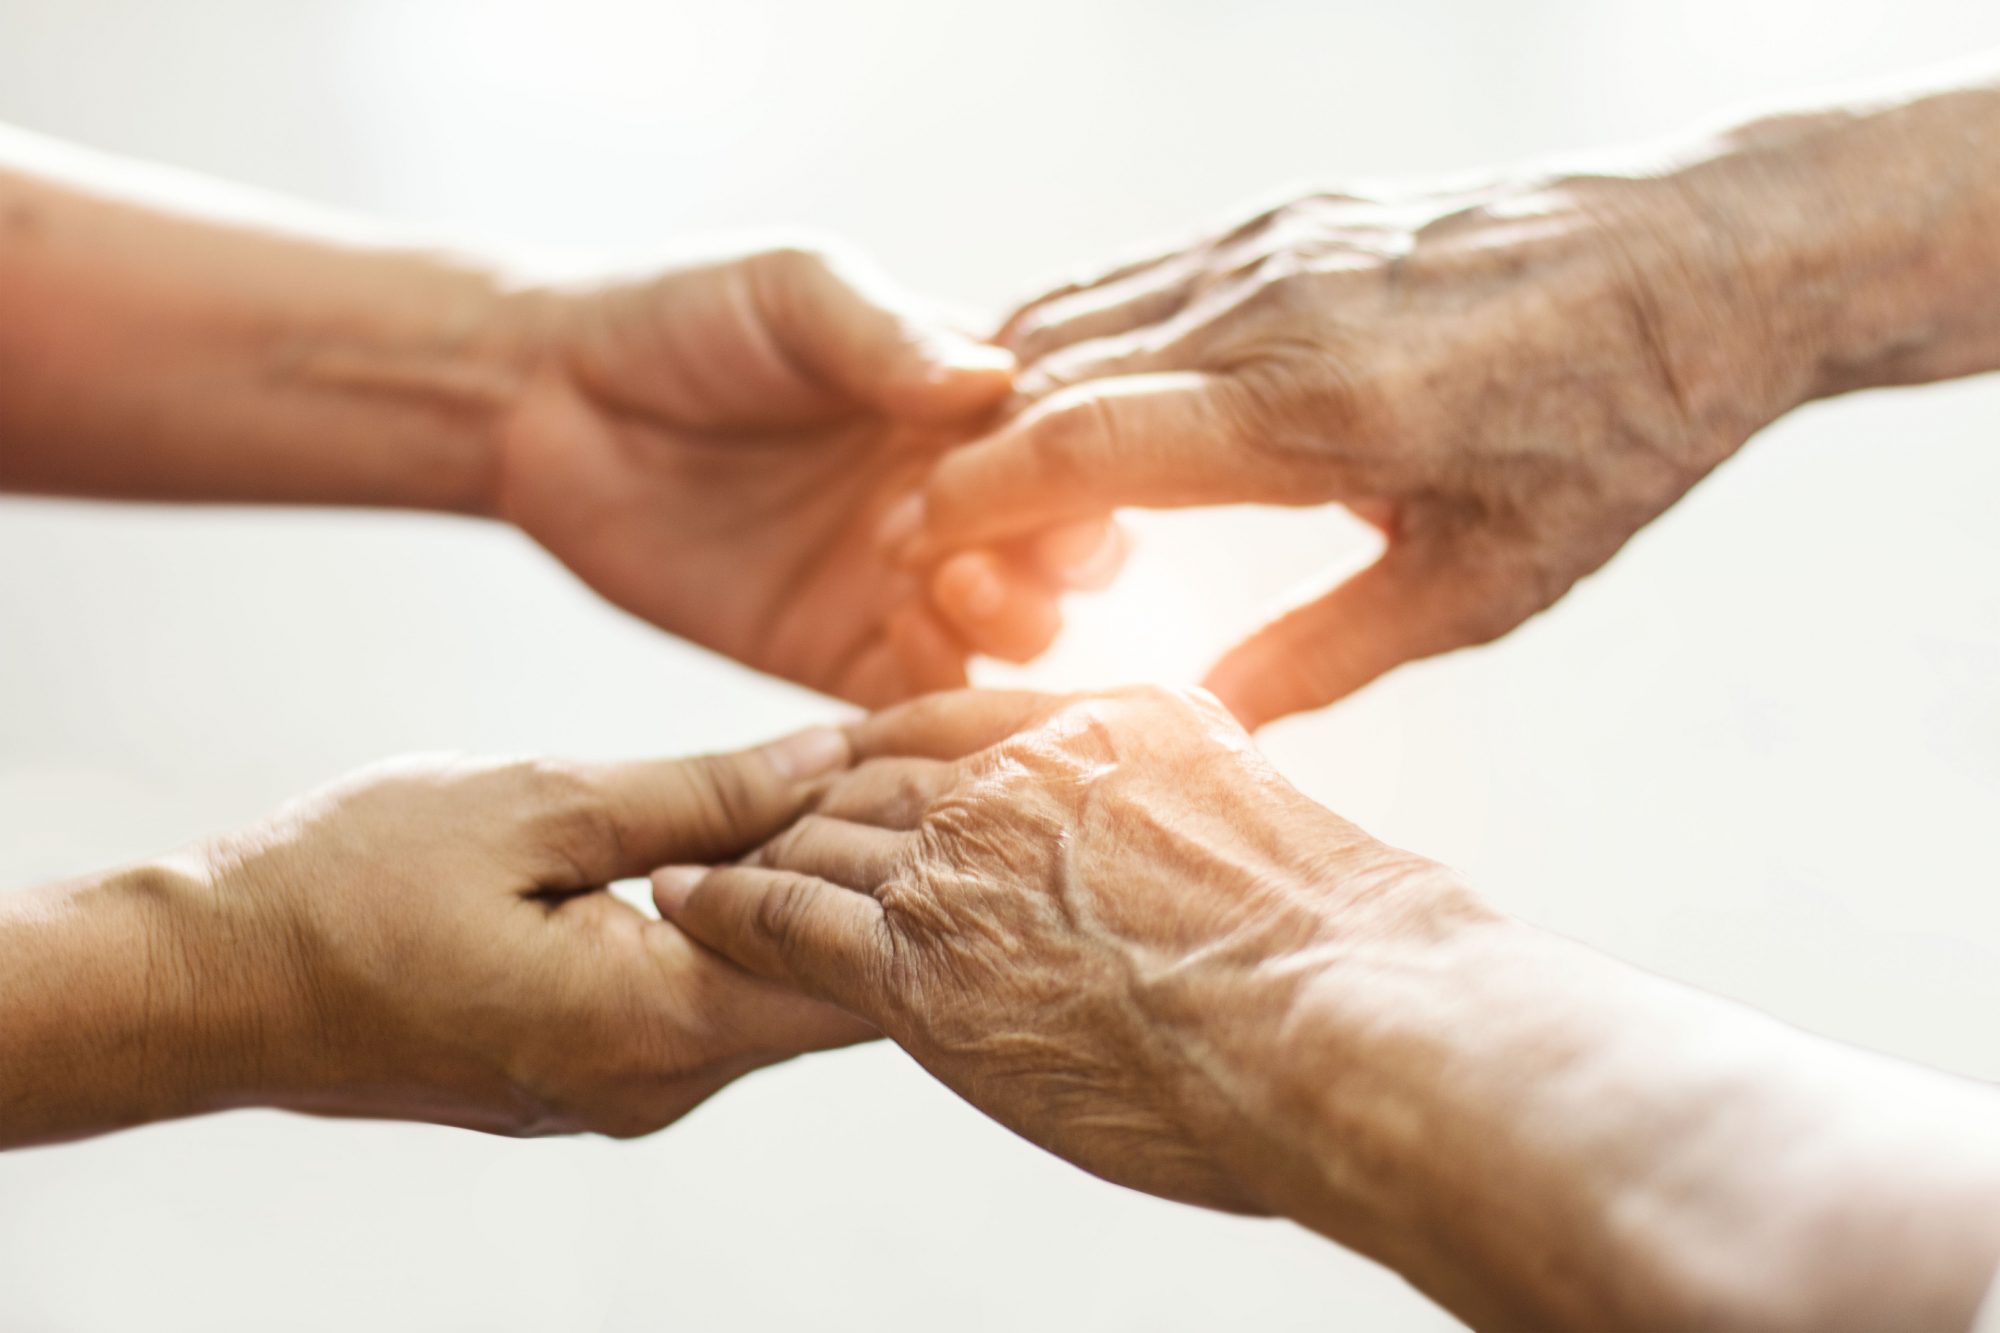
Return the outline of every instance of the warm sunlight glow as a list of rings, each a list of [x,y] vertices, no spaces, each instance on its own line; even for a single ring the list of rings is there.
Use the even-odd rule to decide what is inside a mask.
[[[1130,683],[1197,685],[1215,659],[1229,646],[1272,615],[1327,584],[1330,576],[1372,561],[1379,542],[1372,530],[1338,509],[1237,508],[1181,513],[1127,513],[1120,517],[1132,535],[1132,554],[1120,579],[1106,592],[1074,595],[1065,603],[1066,628],[1050,653],[1028,669],[988,663],[976,673],[975,684],[1022,684],[1045,689],[1095,688]]]

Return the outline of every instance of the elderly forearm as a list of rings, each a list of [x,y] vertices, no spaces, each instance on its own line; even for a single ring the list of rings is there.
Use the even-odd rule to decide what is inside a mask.
[[[0,1149],[56,1141],[227,1106],[247,1086],[255,1008],[232,1001],[238,989],[227,982],[247,961],[226,959],[229,932],[217,914],[205,910],[209,894],[200,875],[158,864],[0,897]]]
[[[1745,308],[1763,312],[1773,340],[1798,348],[1805,396],[1819,397],[1867,387],[1920,383],[2000,369],[2000,61],[1985,77],[1957,78],[1920,93],[1881,97],[1845,107],[1764,118],[1721,136],[1666,179],[1732,254],[1725,262],[1752,291]]]
[[[291,205],[0,130],[0,489],[124,498],[362,504],[483,512],[489,504],[492,464],[487,437],[515,376],[493,343],[500,283],[479,268],[348,236],[346,224],[308,216]]]
[[[1509,921],[1483,921],[1400,946],[1381,934],[1287,986],[1268,1050],[1236,1043],[1248,1087],[1266,1069],[1264,1112],[1296,1160],[1320,1169],[1274,1179],[1267,1196],[1273,1207],[1388,1264],[1478,1327],[1721,1327],[1810,1330],[1967,1327],[2000,1259],[2000,1092],[1816,1040],[1754,1013],[1626,968],[1573,944]]]

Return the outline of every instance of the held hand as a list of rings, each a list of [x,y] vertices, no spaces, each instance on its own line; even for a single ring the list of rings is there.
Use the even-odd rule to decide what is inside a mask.
[[[965,438],[1008,392],[1012,357],[923,320],[845,261],[804,249],[779,249],[675,269],[646,281],[582,292],[532,292],[513,307],[517,341],[533,369],[501,432],[497,507],[613,602],[660,626],[760,669],[866,704],[881,705],[925,690],[963,684],[965,659],[977,650],[1020,659],[1042,650],[1058,628],[1055,604],[1079,549],[1105,540],[1102,523],[979,553],[976,570],[936,581],[936,605],[921,580],[886,560],[874,535],[887,510],[911,493],[935,451]]]
[[[432,1121],[519,1136],[587,1130],[622,1136],[649,1132],[674,1120],[735,1077],[764,1063],[874,1035],[850,1016],[754,978],[601,889],[670,859],[733,856],[780,830],[805,802],[804,780],[847,759],[840,733],[818,730],[745,753],[684,760],[605,764],[412,760],[372,768],[289,806],[259,828],[198,848],[177,951],[193,967],[197,1008],[231,1038],[226,1053],[188,1063],[235,1070],[225,1103],[268,1105],[315,1113]]]
[[[1420,932],[1426,919],[1473,911],[1453,877],[1432,864],[1383,846],[1295,792],[1259,757],[1241,728],[1214,702],[1149,689],[1072,700],[975,692],[931,697],[863,722],[853,733],[861,765],[830,780],[812,813],[738,867],[659,871],[654,896],[667,918],[753,972],[833,1001],[873,1022],[957,1092],[1012,1129],[1103,1177],[1162,1196],[1238,1212],[1281,1211],[1278,1182],[1307,1169],[1273,1145],[1268,1072],[1284,1069],[1284,1013],[1314,967],[1368,939]]]
[[[1342,502],[1385,531],[1385,555],[1319,601],[1295,609],[1223,657],[1206,683],[1250,726],[1335,700],[1404,661],[1495,638],[1555,600],[1761,427],[1808,395],[1803,338],[1771,326],[1772,300],[1741,271],[1735,245],[1668,180],[1562,180],[1391,202],[1328,194],[1303,196],[1216,237],[1041,298],[1015,314],[999,337],[1021,357],[1020,413],[995,434],[942,458],[927,490],[922,558],[1128,505]]]

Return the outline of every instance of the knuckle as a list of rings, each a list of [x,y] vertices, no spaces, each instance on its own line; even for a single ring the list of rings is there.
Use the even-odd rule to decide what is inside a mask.
[[[789,949],[797,938],[810,907],[809,883],[803,879],[788,877],[771,887],[758,901],[755,916],[755,925],[758,932],[782,953]]]
[[[754,854],[757,864],[772,868],[783,868],[796,863],[805,850],[808,839],[815,837],[826,817],[813,813],[804,816],[769,840]]]
[[[832,272],[837,263],[832,247],[821,238],[802,234],[785,236],[759,254],[760,262],[781,276],[810,278]]]
[[[1169,721],[1195,712],[1194,700],[1189,690],[1157,683],[1143,683],[1123,686],[1110,691],[1105,696],[1107,717],[1124,725],[1142,727],[1163,718]]]
[[[533,760],[515,764],[512,776],[522,790],[532,810],[529,825],[539,843],[564,867],[582,876],[585,866],[600,861],[604,850],[618,845],[618,826],[603,791],[593,779],[577,767],[555,761]]]
[[[1291,265],[1262,260],[1251,270],[1250,284],[1235,307],[1242,317],[1259,322],[1290,324],[1315,315],[1319,302],[1312,284]]]
[[[683,787],[690,805],[690,816],[704,828],[713,829],[719,834],[752,827],[764,821],[769,803],[767,789],[753,774],[750,767],[727,756],[705,756],[692,761],[682,770],[684,781]]]

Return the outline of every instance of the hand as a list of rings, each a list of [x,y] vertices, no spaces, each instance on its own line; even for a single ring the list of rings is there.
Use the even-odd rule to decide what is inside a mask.
[[[1335,700],[1403,661],[1492,639],[1553,602],[1761,427],[1809,394],[1808,336],[1774,321],[1785,305],[1741,267],[1736,241],[1670,177],[1664,180],[1559,179],[1389,202],[1328,193],[1303,196],[1217,236],[1031,302],[998,335],[1021,358],[1020,413],[995,434],[943,457],[927,488],[920,559],[1126,505],[1341,502],[1382,529],[1388,541],[1381,560],[1312,603],[1293,610],[1223,657],[1206,682],[1250,726]]]
[[[967,1100],[1036,1143],[1111,1181],[1187,1203],[1294,1219],[1389,1266],[1475,1327],[1606,1329],[1644,1326],[1794,1328],[1964,1327],[1990,1280],[2000,1243],[2000,1134],[1994,1090],[1846,1049],[1635,970],[1494,912],[1443,867],[1379,843],[1288,787],[1215,701],[1140,689],[1069,700],[973,693],[932,696],[866,721],[850,733],[861,764],[828,780],[811,813],[739,866],[657,871],[654,898],[668,919],[746,968],[863,1015]]]
[[[803,780],[847,759],[840,733],[821,729],[739,755],[615,764],[411,760],[372,768],[289,806],[261,827],[197,849],[172,956],[187,960],[197,1014],[230,1039],[226,1050],[180,1061],[186,1067],[230,1070],[224,1101],[328,1114],[426,1120],[518,1136],[590,1130],[624,1137],[667,1125],[735,1077],[764,1063],[873,1035],[850,1016],[754,978],[602,890],[672,858],[734,856],[784,827],[804,803]]]
[[[921,319],[843,262],[812,250],[780,249],[676,269],[646,281],[577,293],[534,293],[515,307],[532,372],[501,433],[497,508],[615,603],[660,626],[760,669],[870,705],[965,682],[965,660],[975,650],[1020,659],[1042,650],[1057,631],[1056,593],[1092,579],[1107,532],[1099,522],[988,552],[934,581],[938,603],[928,603],[924,582],[886,559],[874,535],[888,508],[911,493],[936,450],[961,440],[1008,392],[1012,357]]]
[[[664,916],[751,971],[833,1001],[877,1025],[962,1096],[1022,1135],[1101,1176],[1164,1197],[1247,1213],[1281,1210],[1281,1182],[1311,1168],[1276,1148],[1264,1104],[1269,1072],[1289,1067],[1281,1047],[1289,992],[1350,939],[1474,911],[1453,877],[1432,864],[1381,845],[1297,793],[1260,758],[1239,726],[1212,700],[1147,689],[1071,700],[977,692],[935,696],[868,720],[852,732],[860,766],[831,780],[811,813],[739,867],[668,869],[655,874],[655,898]]]

